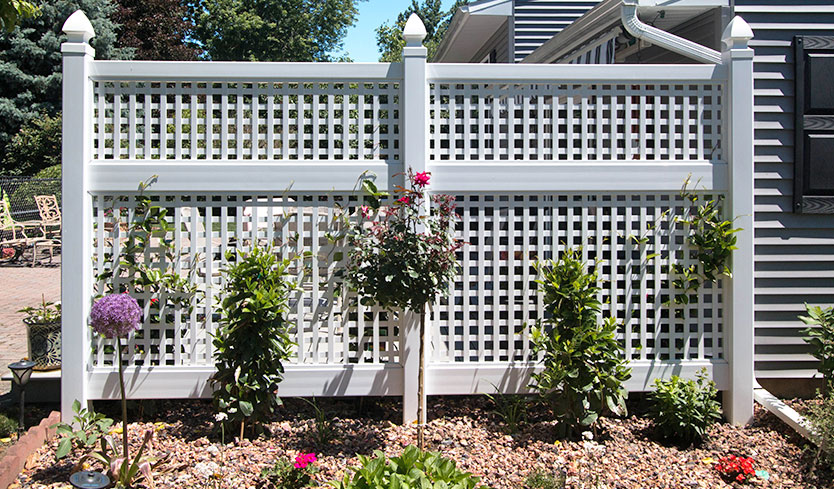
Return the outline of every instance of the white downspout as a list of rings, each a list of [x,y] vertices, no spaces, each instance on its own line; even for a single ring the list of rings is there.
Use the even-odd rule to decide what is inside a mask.
[[[722,60],[720,52],[646,24],[639,20],[637,14],[638,0],[623,0],[621,11],[622,22],[627,31],[636,38],[648,41],[655,45],[707,64],[721,64]]]

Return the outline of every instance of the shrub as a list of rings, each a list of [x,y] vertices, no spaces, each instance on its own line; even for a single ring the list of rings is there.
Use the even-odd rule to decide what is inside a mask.
[[[279,260],[270,249],[254,248],[249,254],[227,252],[226,258],[231,265],[225,270],[226,280],[220,310],[221,315],[220,326],[214,341],[216,371],[211,380],[216,387],[213,397],[215,408],[220,412],[228,413],[229,422],[238,422],[243,436],[244,422],[248,420],[256,425],[266,420],[282,402],[276,394],[284,372],[283,362],[288,358],[292,343],[288,333],[291,323],[287,320],[289,296],[295,285],[287,279],[290,260]]]
[[[832,467],[834,467],[834,392],[828,392],[828,394],[820,399],[820,403],[813,403],[809,406],[807,416],[813,427],[819,448],[817,454],[817,458],[822,460]]]
[[[314,486],[313,475],[317,473],[318,469],[314,464],[317,460],[315,454],[311,453],[303,453],[295,457],[294,463],[290,463],[287,459],[283,459],[276,461],[273,467],[269,467],[262,470],[260,475],[262,480],[258,485],[258,489],[299,489]]]
[[[834,388],[834,307],[824,308],[817,306],[810,306],[806,305],[807,316],[800,316],[801,321],[810,326],[819,326],[815,328],[808,328],[803,331],[805,341],[812,346],[811,354],[820,361],[818,370],[823,376],[829,392]]]
[[[683,379],[677,376],[672,376],[669,380],[655,379],[655,391],[650,394],[652,405],[650,411],[650,417],[654,420],[657,431],[664,438],[679,440],[688,443],[700,441],[703,437],[708,427],[721,419],[721,412],[720,403],[716,400],[717,390],[714,382],[708,379],[706,369],[702,369],[696,376],[697,380]]]
[[[407,446],[399,457],[387,459],[381,451],[374,451],[375,458],[358,455],[361,466],[345,474],[341,482],[337,480],[330,483],[337,489],[379,489],[398,488],[402,489],[423,488],[473,489],[486,487],[478,485],[480,478],[467,472],[463,472],[456,468],[455,462],[442,456],[436,452],[424,452],[413,446]]]
[[[6,438],[10,436],[17,431],[18,423],[14,420],[10,418],[3,414],[0,414],[0,438]]]
[[[564,489],[566,479],[564,474],[556,474],[542,469],[538,469],[526,476],[524,483],[524,487],[527,489]]]
[[[8,172],[15,175],[34,175],[45,168],[61,164],[62,128],[62,119],[60,114],[53,117],[46,114],[43,114],[32,119],[21,127],[19,131],[12,137],[10,142],[6,147],[5,159],[3,163]]]
[[[536,265],[540,278],[536,281],[542,288],[547,317],[546,323],[550,328],[543,328],[541,322],[533,328],[532,337],[535,352],[544,352],[542,372],[533,375],[533,387],[549,402],[559,422],[557,429],[560,436],[576,435],[594,425],[606,408],[615,413],[624,414],[626,393],[623,384],[631,375],[615,336],[617,326],[615,318],[607,318],[598,322],[601,307],[596,272],[589,273],[577,250],[565,250],[559,261]]]

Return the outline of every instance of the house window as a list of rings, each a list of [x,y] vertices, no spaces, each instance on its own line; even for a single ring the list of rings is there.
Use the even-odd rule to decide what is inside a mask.
[[[800,213],[817,213],[834,214],[834,37],[824,36],[798,36],[794,38],[796,79],[795,94],[795,155],[794,178],[794,211]]]

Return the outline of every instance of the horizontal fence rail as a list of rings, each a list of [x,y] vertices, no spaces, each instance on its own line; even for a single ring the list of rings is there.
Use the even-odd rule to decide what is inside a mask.
[[[427,394],[466,394],[490,391],[526,392],[539,358],[531,346],[531,326],[546,318],[534,266],[575,247],[600,279],[603,315],[618,318],[617,337],[634,372],[628,389],[649,390],[653,379],[707,368],[722,390],[733,386],[733,306],[728,300],[735,278],[704,285],[685,306],[670,304],[675,295],[670,266],[697,264],[685,227],[672,219],[693,205],[679,194],[685,179],[692,178],[699,196],[731,199],[735,179],[731,131],[732,69],[729,63],[712,66],[427,65],[422,48],[407,46],[403,63],[357,64],[150,62],[95,61],[84,41],[65,43],[65,89],[82,93],[65,107],[65,172],[80,168],[65,183],[65,198],[72,198],[66,254],[83,262],[73,272],[86,277],[81,292],[64,276],[65,302],[128,288],[124,277],[96,281],[91,278],[116,268],[125,246],[138,183],[159,175],[146,194],[168,213],[171,255],[155,236],[139,258],[150,268],[175,270],[197,285],[198,293],[179,306],[137,295],[144,312],[142,329],[129,340],[124,359],[130,397],[209,397],[214,367],[212,339],[218,327],[227,255],[269,245],[282,258],[301,257],[289,271],[299,287],[289,302],[294,346],[280,395],[403,395],[406,421],[415,417],[416,316],[363,305],[342,283],[348,248],[337,236],[342,214],[355,221],[363,199],[356,182],[363,175],[388,192],[403,184],[404,170],[432,172],[430,191],[454,195],[460,220],[454,232],[466,243],[458,252],[459,272],[449,285],[450,294],[435,303],[428,319]],[[89,334],[86,305],[66,311],[63,335],[81,335],[65,347],[65,361],[78,360],[80,371],[67,367],[63,401],[119,397],[114,343]]]

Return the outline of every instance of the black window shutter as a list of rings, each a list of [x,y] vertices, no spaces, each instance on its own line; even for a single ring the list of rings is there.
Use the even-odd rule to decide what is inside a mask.
[[[794,176],[794,211],[800,213],[834,213],[834,37],[826,36],[798,36],[794,38],[795,56],[795,153]]]

